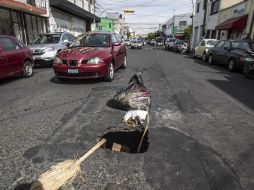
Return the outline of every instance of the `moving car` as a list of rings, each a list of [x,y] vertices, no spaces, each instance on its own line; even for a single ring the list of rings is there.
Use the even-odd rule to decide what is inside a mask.
[[[126,68],[127,60],[126,55],[126,51],[125,46],[121,39],[119,35],[115,33],[101,32],[90,32],[79,35],[67,49],[65,49],[58,53],[54,61],[53,68],[57,78],[61,80],[68,78],[103,78],[107,81],[111,81],[114,79],[114,75],[115,71],[119,68]]]
[[[34,63],[37,64],[43,64],[48,63],[52,64],[54,60],[57,53],[62,50],[65,49],[67,44],[72,42],[73,41],[75,37],[71,34],[66,32],[58,32],[56,33],[47,33],[38,35],[37,37],[29,46],[33,53]]]
[[[165,50],[171,51],[173,49],[175,41],[178,39],[174,38],[168,38],[165,43]]]
[[[217,40],[215,39],[203,39],[199,44],[198,46],[194,48],[192,52],[193,56],[193,58],[200,57],[198,58],[202,58],[203,61],[206,61],[208,57],[208,51],[209,49],[214,47],[214,46],[217,42]]]
[[[222,40],[217,43],[213,49],[212,47],[209,51],[209,64],[217,63],[227,65],[228,69],[231,71],[233,71],[239,68],[243,69],[243,72],[247,77],[252,75],[253,74],[254,68],[254,44],[252,41],[246,40]]]
[[[32,53],[30,49],[25,45],[17,39],[15,37],[7,36],[0,36],[0,78],[4,78],[17,74],[22,74],[23,77],[31,77],[33,74],[33,62]]]
[[[126,39],[125,38],[124,43],[126,46],[130,46],[131,44],[131,40],[130,39]]]
[[[134,49],[142,49],[143,48],[143,44],[141,40],[135,39],[131,41],[131,48]]]

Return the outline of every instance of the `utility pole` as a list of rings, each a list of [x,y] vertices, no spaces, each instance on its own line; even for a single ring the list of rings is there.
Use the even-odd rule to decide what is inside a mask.
[[[175,36],[175,28],[174,30],[175,26],[175,9],[174,7],[173,14],[173,33],[172,31],[173,35],[173,39]]]

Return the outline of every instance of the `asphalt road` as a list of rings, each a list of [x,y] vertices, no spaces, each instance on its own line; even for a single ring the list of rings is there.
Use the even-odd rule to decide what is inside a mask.
[[[241,73],[229,73],[226,68],[219,66],[210,66],[198,60],[193,60],[189,56],[176,54],[148,46],[141,50],[128,50],[128,64],[127,69],[117,71],[114,82],[109,83],[99,80],[90,80],[59,82],[55,77],[51,68],[37,68],[35,75],[31,78],[25,79],[16,77],[0,81],[0,189],[26,189],[32,181],[54,164],[63,160],[76,158],[93,146],[98,138],[106,128],[119,125],[124,112],[107,106],[107,102],[112,98],[116,90],[126,85],[129,79],[135,72],[142,71],[146,87],[152,90],[152,104],[149,134],[149,149],[143,154],[130,154],[100,149],[81,165],[82,177],[78,176],[72,185],[68,185],[65,189],[81,190],[85,189],[122,190],[137,189],[154,190],[158,189],[187,190],[254,190],[254,81],[246,79]]]

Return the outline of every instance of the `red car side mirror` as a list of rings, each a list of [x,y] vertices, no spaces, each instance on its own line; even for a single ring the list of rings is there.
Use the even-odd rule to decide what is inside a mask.
[[[113,44],[113,48],[115,46],[120,46],[122,44],[119,42],[114,42]]]

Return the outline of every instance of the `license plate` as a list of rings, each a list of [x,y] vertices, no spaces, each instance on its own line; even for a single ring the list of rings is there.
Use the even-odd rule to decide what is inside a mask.
[[[76,74],[80,72],[79,71],[78,69],[68,69],[68,73],[72,74]]]

